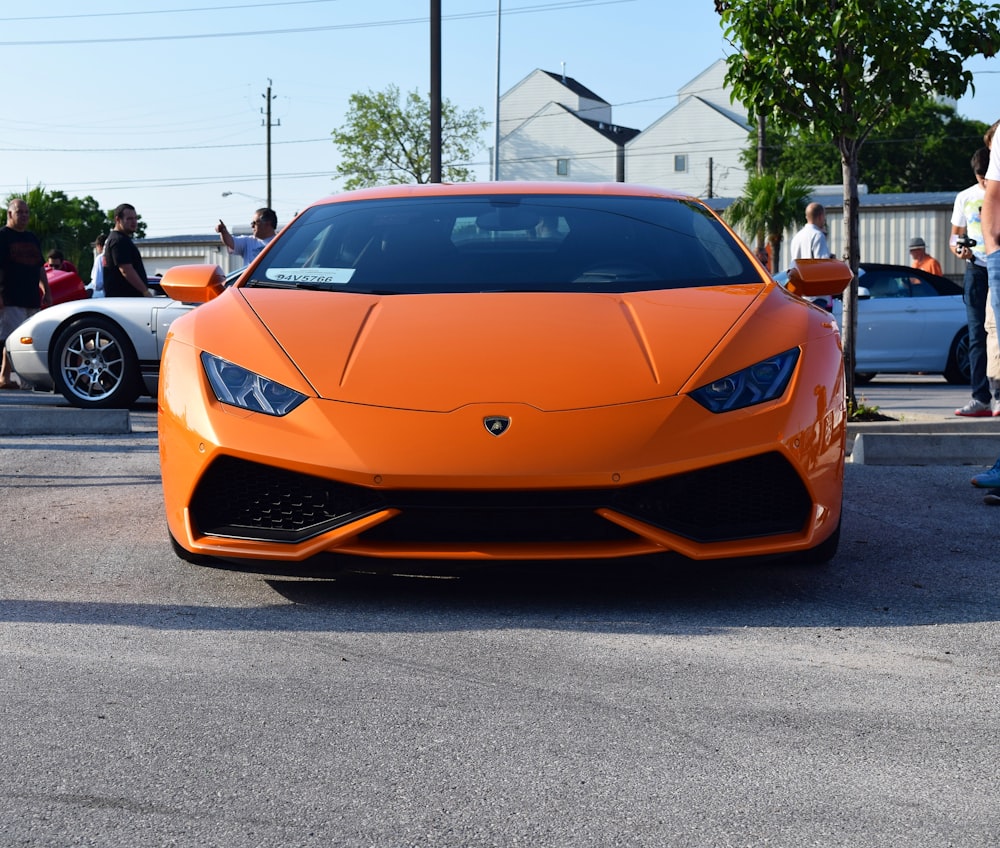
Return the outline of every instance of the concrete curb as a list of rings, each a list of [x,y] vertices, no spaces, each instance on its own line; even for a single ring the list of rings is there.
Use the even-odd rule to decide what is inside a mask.
[[[99,435],[126,434],[132,432],[129,411],[124,409],[84,410],[69,406],[62,397],[34,392],[5,393],[0,410],[0,436],[59,435]]]
[[[915,466],[940,465],[962,465],[991,466],[1000,454],[1000,420],[988,418],[945,420],[936,418],[928,420],[909,420],[886,422],[848,423],[848,461],[857,464]]]

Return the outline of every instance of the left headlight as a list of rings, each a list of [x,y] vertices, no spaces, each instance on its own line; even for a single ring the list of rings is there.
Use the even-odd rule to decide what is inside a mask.
[[[202,363],[214,392],[220,402],[253,411],[276,416],[285,416],[305,400],[307,396],[219,357],[203,352],[201,356]]]
[[[726,412],[769,401],[782,396],[794,372],[800,353],[799,348],[794,348],[764,360],[693,391],[691,397],[713,413]]]

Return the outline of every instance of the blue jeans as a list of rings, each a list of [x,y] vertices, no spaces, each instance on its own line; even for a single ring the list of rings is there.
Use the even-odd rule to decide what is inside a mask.
[[[986,336],[985,323],[986,309],[992,305],[987,268],[967,261],[964,279],[964,301],[966,308],[969,337],[969,356],[971,391],[972,397],[984,403],[989,403],[992,397],[986,371]]]
[[[1000,332],[1000,249],[987,255],[986,259],[989,283],[989,305],[993,310],[995,319],[997,323],[998,332]]]

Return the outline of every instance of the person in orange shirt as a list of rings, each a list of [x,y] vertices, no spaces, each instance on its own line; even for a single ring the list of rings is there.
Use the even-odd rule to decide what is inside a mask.
[[[909,243],[909,250],[911,258],[911,266],[939,276],[943,276],[942,268],[940,264],[936,259],[926,252],[926,245],[924,241],[921,237],[913,237]]]

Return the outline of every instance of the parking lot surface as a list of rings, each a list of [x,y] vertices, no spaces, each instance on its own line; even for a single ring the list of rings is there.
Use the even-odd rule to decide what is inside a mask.
[[[1000,569],[993,549],[1000,508],[984,506],[963,465],[847,466],[842,548],[828,567],[807,569],[779,562],[687,563],[667,559],[560,566],[527,564],[448,579],[193,567],[173,556],[163,522],[153,404],[131,411],[131,432],[117,435],[0,436],[0,671],[5,754],[0,769],[0,842],[11,845],[386,846],[570,845],[577,846],[995,846],[1000,838],[1000,736]]]

